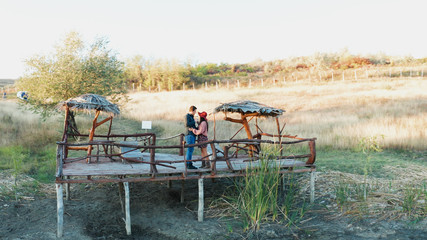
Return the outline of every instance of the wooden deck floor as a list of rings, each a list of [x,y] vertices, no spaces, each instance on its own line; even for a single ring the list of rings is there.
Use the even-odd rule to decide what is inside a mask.
[[[140,163],[133,163],[117,161],[113,161],[107,158],[100,158],[98,163],[88,163],[84,160],[63,164],[63,176],[98,176],[121,175],[147,175],[151,174],[150,168],[150,164]],[[184,162],[171,164],[165,163],[163,164],[173,166],[177,169],[157,165],[158,174],[183,174],[185,171]],[[254,167],[258,165],[258,161],[252,162],[243,162],[248,158],[232,158],[230,161],[233,168],[234,172],[245,170],[249,167]],[[280,168],[285,169],[297,167],[304,167],[306,166],[305,162],[292,159],[284,159],[280,161]],[[180,156],[172,154],[156,153],[156,161],[160,161],[164,160],[169,161],[183,161],[183,156]],[[225,161],[217,161],[216,168],[217,173],[224,172],[233,172],[232,170],[228,168]],[[199,169],[193,170],[187,170],[187,173],[207,173],[211,172],[211,169]],[[143,159],[149,159],[150,157],[148,153],[143,155]],[[200,166],[202,162],[195,162],[194,166]],[[193,159],[197,159],[201,156],[193,156]]]

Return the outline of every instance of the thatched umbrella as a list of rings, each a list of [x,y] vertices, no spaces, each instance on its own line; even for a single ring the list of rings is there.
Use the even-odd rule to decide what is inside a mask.
[[[93,110],[96,112],[94,118],[92,127],[89,132],[89,142],[92,142],[94,137],[95,129],[99,126],[108,121],[110,121],[110,125],[108,135],[110,135],[113,116],[121,113],[117,105],[110,102],[102,96],[95,94],[84,94],[77,97],[69,99],[58,104],[58,109],[65,110],[65,117],[64,132],[62,141],[67,141],[68,137],[67,131],[78,132],[74,119],[73,111],[81,111],[88,112]],[[90,155],[92,150],[92,145],[87,147],[68,147],[68,149],[77,150],[88,150],[88,156]],[[105,112],[110,113],[110,116],[99,122],[97,120],[101,112]]]
[[[286,111],[284,110],[267,106],[263,104],[261,104],[257,102],[246,100],[240,100],[242,101],[237,101],[223,104],[215,108],[215,113],[219,112],[223,112],[225,113],[229,112],[234,113],[239,113],[243,115],[258,116],[272,117],[276,117],[283,114],[282,113]]]
[[[225,120],[233,122],[242,124],[243,126],[233,137],[242,129],[245,128],[246,134],[247,132],[248,139],[254,139],[250,129],[248,122],[247,117],[257,117],[255,118],[262,117],[275,117],[278,129],[279,135],[281,134],[280,125],[279,126],[278,116],[282,115],[285,110],[280,109],[267,106],[268,105],[261,104],[257,102],[246,100],[240,100],[242,101],[237,101],[223,104],[219,106],[214,109],[214,113],[223,112],[225,115]],[[235,119],[227,117],[227,113],[241,113],[241,119]],[[254,152],[254,146],[251,146],[251,148]]]

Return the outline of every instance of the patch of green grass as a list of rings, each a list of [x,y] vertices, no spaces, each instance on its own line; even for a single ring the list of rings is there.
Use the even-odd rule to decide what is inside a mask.
[[[375,152],[371,154],[370,165],[370,176],[389,179],[393,179],[394,176],[384,169],[385,166],[399,166],[404,168],[410,165],[418,165],[423,167],[427,167],[427,151],[409,151],[385,150],[382,152]],[[320,149],[317,151],[316,164],[320,171],[326,171],[331,170],[362,175],[364,175],[364,171],[366,162],[366,156],[360,152],[347,150],[328,150]]]

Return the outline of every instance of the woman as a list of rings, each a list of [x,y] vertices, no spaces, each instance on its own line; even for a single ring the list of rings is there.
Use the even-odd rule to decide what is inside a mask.
[[[198,129],[192,129],[193,133],[198,136],[198,143],[208,142],[208,130],[207,113],[205,112],[199,112],[198,114],[200,117],[200,122],[198,126]],[[201,149],[202,158],[204,159],[202,162],[201,168],[210,168],[210,163],[208,157],[207,148],[207,144],[203,144],[198,147]]]

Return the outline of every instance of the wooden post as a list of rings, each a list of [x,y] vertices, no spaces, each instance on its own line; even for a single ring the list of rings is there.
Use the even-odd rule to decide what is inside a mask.
[[[358,80],[357,76],[357,72],[358,71],[354,70],[355,80],[356,82]]]
[[[263,78],[261,78],[261,86],[263,87],[264,86],[263,82]]]
[[[186,135],[182,134],[180,136],[180,145],[182,146],[179,150],[179,156],[183,156],[184,154],[184,143],[185,145],[184,136]]]
[[[92,142],[94,137],[95,130],[97,126],[97,120],[100,114],[100,110],[97,110],[92,124],[92,128],[90,129],[89,138],[89,142]],[[92,150],[93,146],[89,144],[87,154],[88,156],[86,162],[89,163],[90,163],[91,157],[90,157]]]
[[[334,82],[334,72],[332,70],[332,82]]]
[[[249,79],[249,88],[251,88],[251,79]]]
[[[205,80],[205,90],[207,90],[207,82]]]
[[[195,86],[194,83],[192,84],[193,90],[195,90]]]
[[[125,221],[126,223],[126,229],[127,235],[131,235],[131,227],[130,210],[130,199],[129,188],[129,184],[128,182],[124,182],[125,195],[125,199],[126,217]]]
[[[215,175],[216,173],[216,169],[217,157],[215,143],[210,143],[210,144],[212,151],[212,156],[210,160],[211,166],[211,175]],[[209,159],[208,160],[209,162]]]
[[[214,135],[213,139],[216,140],[216,125],[215,114],[213,114],[214,122]]]
[[[283,83],[285,86],[286,82],[286,78],[287,77],[283,76]]]
[[[310,203],[314,204],[315,194],[315,173],[312,168],[312,171],[310,173]]]
[[[247,120],[242,113],[242,123],[244,127],[248,137],[248,139],[253,139],[253,137]],[[252,157],[253,157],[253,153],[255,152],[255,147],[252,145],[250,145],[250,149],[251,149],[249,152],[249,156]]]
[[[57,237],[60,238],[63,236],[63,216],[64,212],[63,197],[63,188],[62,184],[56,184],[57,198]]]
[[[183,83],[183,85],[182,90],[185,91],[185,83]]]
[[[240,83],[238,79],[237,82],[237,88],[240,88]]]
[[[198,213],[198,220],[199,222],[203,222],[204,203],[204,193],[203,178],[200,178],[199,180],[198,178],[199,195]]]
[[[342,75],[342,81],[345,81],[344,72],[343,70]]]
[[[280,125],[278,117],[276,117],[276,123],[279,137],[278,138],[280,145],[280,156],[282,156],[282,146],[281,142],[282,144],[281,138],[281,134]]]

